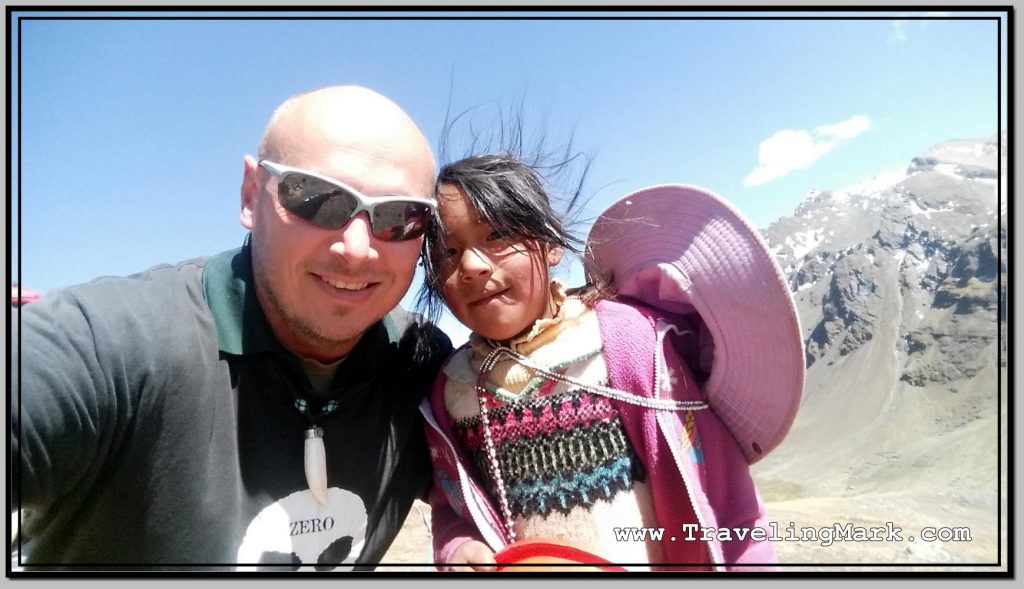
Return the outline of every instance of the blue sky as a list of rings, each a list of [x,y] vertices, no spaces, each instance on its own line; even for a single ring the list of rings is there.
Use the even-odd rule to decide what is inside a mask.
[[[995,135],[1001,107],[1005,127],[1006,22],[963,19],[999,13],[849,13],[881,20],[839,19],[837,13],[799,13],[833,20],[725,20],[762,13],[613,13],[612,20],[584,20],[595,13],[564,14],[568,20],[486,20],[413,20],[15,20],[11,92],[14,109],[12,163],[12,278],[27,286],[44,292],[104,275],[119,275],[237,247],[246,235],[238,220],[242,156],[254,151],[272,109],[293,93],[325,85],[355,83],[374,88],[403,106],[436,144],[449,103],[455,112],[474,107],[483,126],[499,111],[523,103],[528,129],[542,130],[550,143],[564,142],[572,133],[575,147],[595,158],[585,186],[590,199],[584,221],[629,191],[657,183],[678,182],[705,186],[733,201],[759,228],[792,213],[810,189],[838,188],[902,166],[927,147],[948,139]],[[722,16],[713,20],[669,20],[657,17]],[[570,282],[579,283],[578,267],[562,270]],[[649,16],[649,20],[627,21],[626,16]],[[311,16],[354,16],[321,12]]]

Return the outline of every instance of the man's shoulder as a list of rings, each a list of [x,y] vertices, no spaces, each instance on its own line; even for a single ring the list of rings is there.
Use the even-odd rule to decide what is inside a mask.
[[[149,308],[180,311],[183,304],[191,306],[202,301],[202,274],[207,258],[196,258],[173,264],[161,264],[128,276],[105,276],[55,292],[54,296],[64,296],[75,300],[78,306],[84,310],[93,310],[106,312],[139,310]]]
[[[184,331],[181,326],[205,323],[210,312],[202,289],[202,276],[205,258],[196,258],[173,264],[162,264],[128,276],[104,276],[85,283],[47,292],[37,301],[25,306],[20,313],[21,330],[25,332],[35,331],[41,335],[75,337],[74,333],[100,342],[113,340],[124,341],[155,339],[167,342]],[[200,317],[199,322],[190,318]]]
[[[150,371],[149,381],[156,382],[152,375],[167,376],[186,374],[216,350],[216,335],[209,307],[206,303],[202,286],[203,259],[194,259],[175,264],[160,265],[129,276],[98,278],[90,282],[46,293],[38,300],[22,308],[15,328],[20,336],[18,353],[29,364],[49,371],[55,361],[67,367],[77,357],[103,371],[126,371],[137,376],[142,371]]]

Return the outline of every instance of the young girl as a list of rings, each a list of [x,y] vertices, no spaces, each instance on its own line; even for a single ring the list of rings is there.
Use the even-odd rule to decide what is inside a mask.
[[[567,562],[580,562],[609,570],[608,562],[636,569],[666,570],[770,567],[775,561],[764,511],[747,466],[779,443],[792,422],[803,385],[803,354],[799,323],[783,277],[761,238],[723,200],[693,187],[667,186],[638,192],[621,200],[595,223],[589,246],[588,273],[619,293],[612,302],[598,286],[571,291],[548,273],[574,241],[551,206],[538,172],[515,157],[485,154],[443,166],[438,179],[439,218],[424,244],[426,304],[442,302],[473,332],[468,343],[451,356],[423,407],[436,475],[431,498],[435,560],[442,569],[469,564],[476,570],[491,570],[518,547],[542,540]]]

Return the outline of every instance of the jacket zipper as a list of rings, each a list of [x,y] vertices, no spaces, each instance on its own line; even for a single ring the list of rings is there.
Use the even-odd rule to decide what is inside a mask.
[[[426,421],[445,443],[454,459],[459,485],[466,500],[466,505],[474,524],[484,537],[489,546],[496,552],[505,548],[507,544],[502,537],[487,520],[478,504],[483,502],[476,491],[468,483],[469,478],[458,458],[458,454],[452,443],[437,423],[429,407],[429,401],[425,398],[420,404],[420,411]],[[482,521],[486,525],[481,525]]]
[[[696,502],[693,492],[695,481],[689,480],[688,471],[684,468],[683,463],[679,455],[677,446],[669,435],[670,429],[664,421],[668,417],[662,412],[657,412],[656,420],[661,430],[661,435],[665,437],[677,469],[683,479],[691,507],[702,529],[707,528],[706,518]],[[664,365],[663,348],[664,344],[663,340],[669,329],[679,332],[679,328],[658,318],[655,326],[656,336],[654,367],[654,394],[657,398],[661,399],[661,391],[659,387],[661,380],[659,370]],[[724,554],[715,540],[706,540],[715,570],[722,571],[726,570],[725,566],[717,563],[724,563]]]

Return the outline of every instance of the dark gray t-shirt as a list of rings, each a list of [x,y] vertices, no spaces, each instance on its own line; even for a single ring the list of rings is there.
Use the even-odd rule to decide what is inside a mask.
[[[417,406],[451,347],[441,332],[419,326],[398,308],[368,331],[338,369],[333,382],[337,409],[315,422],[323,428],[328,467],[328,502],[322,506],[308,490],[303,467],[304,432],[312,422],[294,406],[297,396],[311,400],[310,414],[320,412],[299,361],[273,337],[254,295],[248,246],[204,260],[159,267],[127,278],[106,278],[44,296],[14,317],[11,417],[13,508],[26,510],[22,522],[21,559],[30,568],[110,565],[133,567],[290,570],[302,564],[324,570],[365,569],[381,561],[417,495],[423,497],[430,480],[429,460]],[[420,362],[413,359],[415,344],[426,328],[433,352]]]

